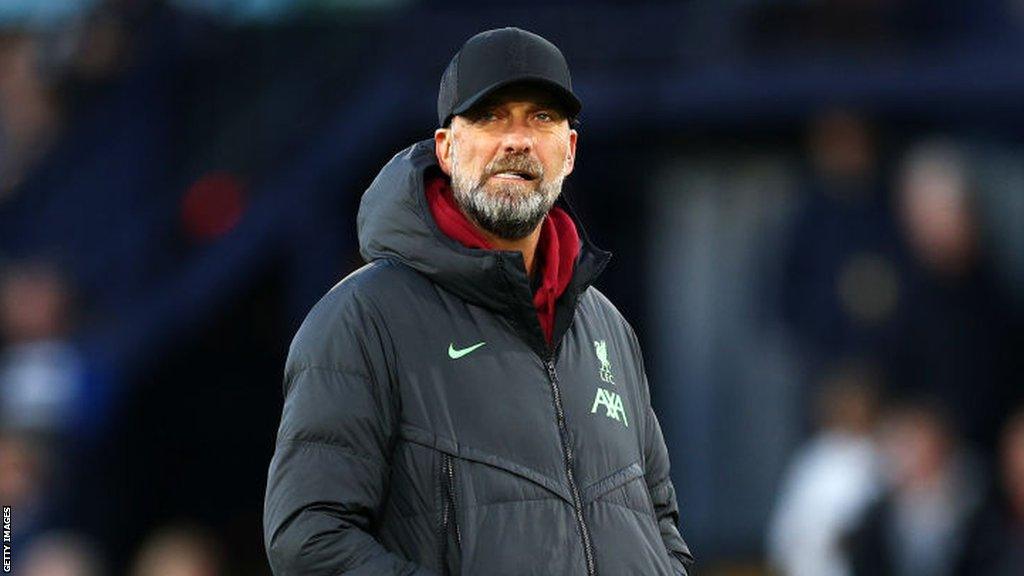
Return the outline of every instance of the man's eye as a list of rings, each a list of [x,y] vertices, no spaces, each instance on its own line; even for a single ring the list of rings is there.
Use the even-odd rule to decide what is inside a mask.
[[[544,122],[551,122],[554,118],[550,113],[546,112],[540,112],[536,114],[536,118]]]

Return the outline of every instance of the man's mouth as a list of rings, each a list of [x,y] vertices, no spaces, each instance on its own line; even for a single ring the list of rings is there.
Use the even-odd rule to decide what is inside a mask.
[[[523,171],[503,171],[492,174],[492,177],[507,180],[532,181],[536,179],[536,176],[531,173]]]

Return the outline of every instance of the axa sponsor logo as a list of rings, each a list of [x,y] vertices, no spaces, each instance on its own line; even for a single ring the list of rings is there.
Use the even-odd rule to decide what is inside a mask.
[[[610,418],[621,422],[628,428],[628,422],[622,399],[620,395],[612,391],[607,390],[603,388],[598,388],[591,410],[592,414],[597,413],[598,409],[603,406],[605,410],[605,415]]]

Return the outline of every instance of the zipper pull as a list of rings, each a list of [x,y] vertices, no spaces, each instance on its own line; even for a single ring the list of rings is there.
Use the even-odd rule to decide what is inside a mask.
[[[451,509],[451,524],[454,530],[456,542],[461,548],[461,533],[456,515],[457,510],[455,490],[456,490],[454,471],[454,461],[452,457],[448,455],[447,462],[448,490]]]

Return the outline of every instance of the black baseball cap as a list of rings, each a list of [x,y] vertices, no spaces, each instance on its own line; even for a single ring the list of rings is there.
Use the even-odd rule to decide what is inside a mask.
[[[442,76],[438,97],[438,123],[443,127],[449,124],[453,116],[464,113],[483,98],[496,90],[514,83],[525,82],[533,83],[546,87],[564,107],[569,118],[575,118],[583,105],[572,90],[568,65],[561,51],[553,44],[539,35],[515,27],[509,27],[481,32],[470,38],[454,56]]]

